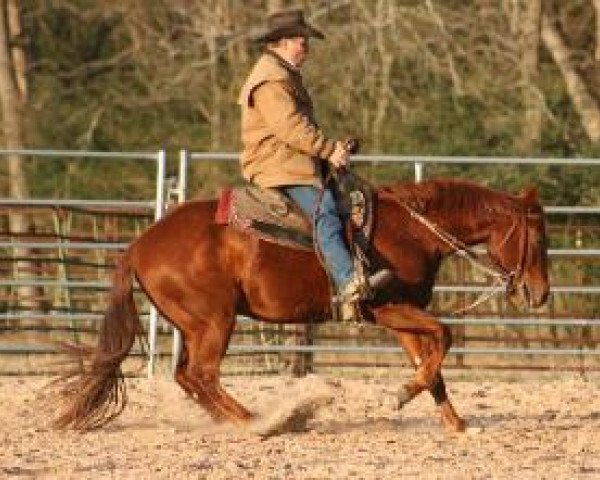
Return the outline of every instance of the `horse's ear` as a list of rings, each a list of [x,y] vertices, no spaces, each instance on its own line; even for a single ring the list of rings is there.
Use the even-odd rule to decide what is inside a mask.
[[[526,203],[534,203],[538,201],[538,195],[536,187],[531,186],[526,188],[525,188],[520,192],[519,197],[523,199]]]

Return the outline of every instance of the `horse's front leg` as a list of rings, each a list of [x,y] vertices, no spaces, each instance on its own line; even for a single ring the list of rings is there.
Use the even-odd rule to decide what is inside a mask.
[[[398,305],[387,305],[374,310],[376,323],[389,328],[397,334],[423,335],[430,339],[428,343],[428,354],[423,358],[420,348],[410,355],[417,368],[414,379],[403,387],[403,391],[399,395],[399,402],[401,406],[407,403],[424,390],[436,391],[441,400],[445,393],[445,386],[441,392],[439,384],[441,364],[451,344],[451,334],[449,328],[441,323],[433,316],[421,309],[410,305],[402,304]]]
[[[448,397],[445,383],[440,370],[434,380],[433,386],[429,390],[436,404],[444,428],[450,431],[460,432],[465,430],[465,422],[456,412],[453,405]],[[401,331],[395,331],[399,341],[407,353],[411,362],[415,368],[419,368],[423,362],[423,358],[427,358],[430,354],[431,350],[430,346],[431,342],[429,338],[425,336]]]

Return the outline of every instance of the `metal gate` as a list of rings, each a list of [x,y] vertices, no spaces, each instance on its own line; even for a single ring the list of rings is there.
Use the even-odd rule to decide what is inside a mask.
[[[85,258],[87,252],[110,251],[115,253],[126,248],[129,242],[116,239],[101,239],[91,234],[78,239],[68,232],[73,212],[83,212],[97,216],[109,211],[115,214],[119,212],[138,211],[141,218],[149,214],[154,222],[162,217],[165,207],[165,186],[166,152],[162,150],[155,152],[101,152],[42,150],[0,150],[0,158],[18,154],[25,168],[47,169],[58,178],[65,176],[64,184],[57,185],[52,196],[22,199],[0,198],[0,208],[7,226],[7,216],[19,210],[21,215],[51,214],[55,231],[35,234],[24,232],[13,232],[7,227],[0,237],[4,273],[0,278],[0,289],[3,293],[4,307],[0,313],[0,320],[5,328],[13,322],[31,322],[35,325],[47,325],[53,322],[67,322],[76,337],[84,321],[94,322],[102,317],[101,312],[77,311],[75,292],[85,292],[89,296],[97,292],[104,294],[109,287],[109,272],[105,271],[106,265],[96,265],[91,267],[101,270],[94,279],[80,272],[70,275],[67,269],[69,255],[76,250]],[[138,164],[143,168],[150,166],[152,176],[146,197],[133,200],[108,196],[101,199],[94,199],[85,194],[85,185],[78,187],[82,198],[64,198],[68,193],[62,190],[69,185],[68,168],[76,169],[91,165],[101,168],[94,173],[101,176],[111,168],[118,169],[119,163]],[[39,299],[28,300],[39,304],[33,309],[24,309],[22,305],[10,304],[19,288],[41,289],[46,293],[44,301],[51,304],[42,306]],[[141,314],[148,326],[150,354],[148,368],[149,375],[154,368],[158,314],[155,308],[151,307]],[[13,341],[0,343],[0,353],[47,353],[53,350],[52,346],[35,343],[22,343]],[[18,262],[25,264],[36,264],[41,267],[34,271],[18,272],[14,267]],[[119,191],[125,178],[119,178],[117,170],[117,181],[112,184],[112,189]],[[26,252],[27,258],[18,260],[14,252]],[[60,266],[41,271],[50,263]],[[33,260],[37,256],[45,260]]]

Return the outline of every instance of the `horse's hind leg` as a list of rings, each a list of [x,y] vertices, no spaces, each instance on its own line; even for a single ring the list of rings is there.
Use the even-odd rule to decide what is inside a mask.
[[[188,377],[187,369],[188,367],[187,358],[183,358],[181,362],[177,366],[175,372],[175,380],[188,395],[202,406],[216,422],[224,421],[228,419],[228,412],[218,403],[216,398],[211,397],[200,385],[192,379]]]
[[[446,429],[454,431],[464,431],[465,427],[465,423],[463,419],[458,416],[447,394],[445,383],[440,370],[436,376],[433,384],[429,390],[434,400],[439,412],[442,423]],[[396,332],[399,340],[406,351],[414,367],[419,368],[425,358],[429,357],[431,349],[429,345],[430,341],[426,336],[403,332]]]
[[[217,421],[229,420],[238,423],[242,423],[253,415],[230,396],[221,386],[219,380],[219,370],[222,359],[226,351],[235,323],[233,309],[214,308],[214,311],[221,311],[219,315],[206,315],[210,320],[203,320],[195,314],[190,314],[188,310],[196,310],[197,306],[185,308],[170,297],[166,297],[156,291],[152,298],[162,314],[181,330],[183,341],[183,349],[176,368],[175,379],[187,394],[194,398]]]
[[[218,323],[214,322],[201,324],[185,336],[185,342],[186,356],[178,366],[176,373],[176,379],[187,392],[191,392],[195,399],[206,408],[213,418],[218,421],[228,420],[241,425],[254,416],[249,411],[230,396],[222,387],[219,380],[219,371],[221,362],[227,348],[235,320],[223,320]]]

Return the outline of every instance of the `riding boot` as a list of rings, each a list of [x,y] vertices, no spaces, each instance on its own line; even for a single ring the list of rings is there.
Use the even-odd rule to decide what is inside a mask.
[[[393,272],[387,269],[383,269],[378,271],[365,280],[357,276],[352,279],[340,294],[340,314],[342,321],[349,321],[356,320],[356,305],[358,301],[366,299],[372,296],[374,291],[385,286],[392,280],[394,276]]]

